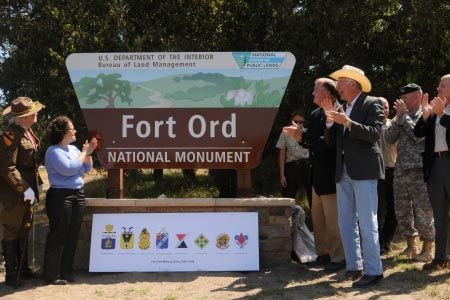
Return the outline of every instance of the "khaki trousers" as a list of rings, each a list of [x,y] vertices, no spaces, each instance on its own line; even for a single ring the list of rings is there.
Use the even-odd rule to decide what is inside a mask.
[[[315,245],[317,255],[330,255],[332,262],[340,262],[345,258],[338,225],[337,199],[336,194],[318,195],[313,187],[312,192],[312,212],[311,210],[314,233]]]

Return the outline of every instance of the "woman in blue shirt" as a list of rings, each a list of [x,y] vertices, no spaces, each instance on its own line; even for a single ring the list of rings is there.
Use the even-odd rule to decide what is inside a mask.
[[[63,285],[74,281],[72,270],[74,255],[85,208],[84,183],[82,176],[92,168],[92,159],[91,155],[97,145],[97,141],[94,137],[90,142],[85,141],[81,153],[78,148],[70,144],[76,140],[76,131],[71,120],[64,116],[59,116],[50,123],[46,130],[47,137],[50,145],[45,156],[45,166],[47,170],[50,186],[46,196],[46,210],[49,221],[49,231],[46,244],[44,263],[44,278],[50,284]]]

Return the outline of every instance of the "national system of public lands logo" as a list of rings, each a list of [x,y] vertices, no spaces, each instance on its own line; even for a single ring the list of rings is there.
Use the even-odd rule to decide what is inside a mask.
[[[286,56],[287,52],[233,52],[232,55],[240,69],[278,69],[282,64]]]

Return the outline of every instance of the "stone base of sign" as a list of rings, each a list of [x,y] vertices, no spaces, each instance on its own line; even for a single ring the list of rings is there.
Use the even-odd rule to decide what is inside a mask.
[[[291,207],[294,203],[294,199],[282,198],[180,198],[144,199],[110,199],[90,198],[86,200],[86,208],[83,223],[81,229],[74,265],[74,269],[88,269],[89,265],[90,241],[91,237],[92,215],[100,213],[169,213],[192,212],[258,212],[259,232],[260,263],[261,267],[265,267],[282,262],[289,262],[292,245],[291,236]]]

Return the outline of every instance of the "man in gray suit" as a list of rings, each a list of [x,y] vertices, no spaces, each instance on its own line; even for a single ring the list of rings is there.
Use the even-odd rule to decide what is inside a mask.
[[[370,287],[383,279],[383,269],[381,261],[377,219],[377,179],[384,179],[384,166],[378,141],[384,117],[383,106],[378,98],[368,96],[363,92],[371,92],[371,83],[362,70],[349,66],[345,66],[340,70],[333,73],[329,76],[337,81],[337,89],[345,103],[337,112],[331,103],[326,105],[327,128],[336,127],[334,131],[330,130],[327,132],[335,132],[337,154],[336,159],[336,179],[339,226],[346,259],[346,273],[342,276],[341,280],[354,280],[352,287]],[[361,247],[365,250],[362,256]]]

